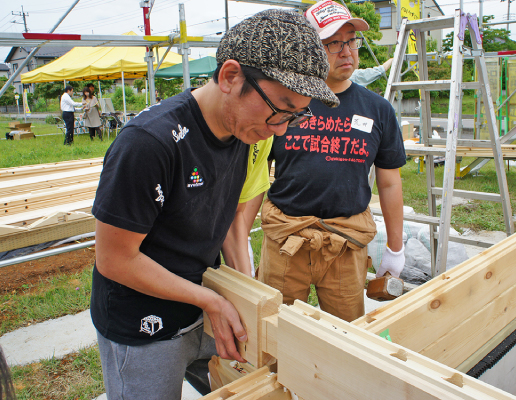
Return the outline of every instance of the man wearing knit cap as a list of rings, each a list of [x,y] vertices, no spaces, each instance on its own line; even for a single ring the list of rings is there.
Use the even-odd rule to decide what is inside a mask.
[[[274,139],[270,158],[276,159],[275,178],[263,207],[261,216],[264,238],[259,275],[260,280],[280,290],[286,303],[292,303],[296,299],[307,300],[310,292],[310,283],[315,285],[321,309],[348,321],[352,321],[364,314],[364,287],[367,270],[372,263],[367,253],[367,245],[376,235],[376,227],[368,206],[371,198],[371,189],[368,183],[368,174],[372,165],[376,166],[377,185],[388,237],[388,247],[383,255],[382,264],[377,270],[377,276],[381,276],[387,271],[398,277],[404,267],[403,226],[403,204],[399,168],[405,164],[405,154],[401,135],[392,106],[384,98],[348,80],[359,63],[358,53],[362,40],[356,37],[356,32],[370,29],[367,22],[359,18],[354,18],[346,7],[328,0],[314,4],[304,15],[320,35],[330,63],[330,71],[326,82],[340,100],[339,108],[329,109],[316,99],[309,103],[313,116],[298,127],[288,129],[286,135]]]
[[[105,385],[108,399],[180,399],[184,377],[203,394],[209,392],[207,363],[213,355],[244,361],[235,348],[235,340],[247,341],[246,332],[233,305],[210,289],[201,286],[202,273],[213,264],[233,219],[246,174],[249,145],[276,135],[283,135],[288,127],[304,122],[313,115],[307,105],[313,97],[333,107],[339,101],[325,83],[329,68],[327,57],[317,34],[303,16],[287,11],[267,10],[242,21],[225,34],[217,52],[218,67],[211,81],[200,89],[186,91],[146,109],[126,125],[106,153],[103,170],[92,211],[96,218],[96,264],[94,269],[91,305],[92,320],[97,330]],[[209,316],[216,340],[203,333],[202,320],[203,311]]]

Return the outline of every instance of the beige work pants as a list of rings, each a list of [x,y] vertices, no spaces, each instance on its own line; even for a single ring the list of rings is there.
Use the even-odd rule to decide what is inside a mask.
[[[310,291],[310,283],[315,285],[321,309],[349,322],[364,315],[364,288],[367,270],[371,265],[371,259],[367,254],[367,247],[357,250],[347,249],[342,254],[329,262],[325,261],[320,250],[316,251],[302,247],[292,256],[280,253],[281,244],[264,235],[258,279],[282,292],[284,304],[292,304],[294,300],[299,299],[306,302]]]

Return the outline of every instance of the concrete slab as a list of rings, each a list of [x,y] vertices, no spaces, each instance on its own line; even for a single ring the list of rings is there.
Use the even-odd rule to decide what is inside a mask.
[[[26,365],[43,359],[47,359],[52,357],[61,358],[68,354],[93,345],[97,342],[96,331],[92,324],[89,309],[75,315],[69,315],[56,319],[46,321],[16,330],[8,333],[0,337],[0,344],[4,350],[9,365]]]

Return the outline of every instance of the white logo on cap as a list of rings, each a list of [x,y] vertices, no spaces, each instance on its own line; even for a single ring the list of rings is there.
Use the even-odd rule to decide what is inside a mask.
[[[320,28],[323,28],[329,24],[335,21],[342,20],[347,20],[351,19],[351,14],[343,7],[337,4],[332,1],[327,1],[316,7],[311,10],[312,15]]]

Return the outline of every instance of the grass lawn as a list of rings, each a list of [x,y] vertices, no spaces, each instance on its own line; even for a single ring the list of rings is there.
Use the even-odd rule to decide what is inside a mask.
[[[74,144],[70,146],[63,146],[64,136],[62,133],[57,134],[57,126],[38,121],[35,122],[29,121],[33,123],[31,128],[36,137],[35,139],[13,140],[0,140],[0,168],[5,168],[19,166],[45,163],[101,157],[105,155],[106,150],[114,139],[114,134],[111,134],[109,140],[106,136],[102,142],[97,138],[91,141],[88,134],[74,135]],[[9,131],[9,120],[0,120],[0,133]],[[5,137],[5,132],[1,137]]]

